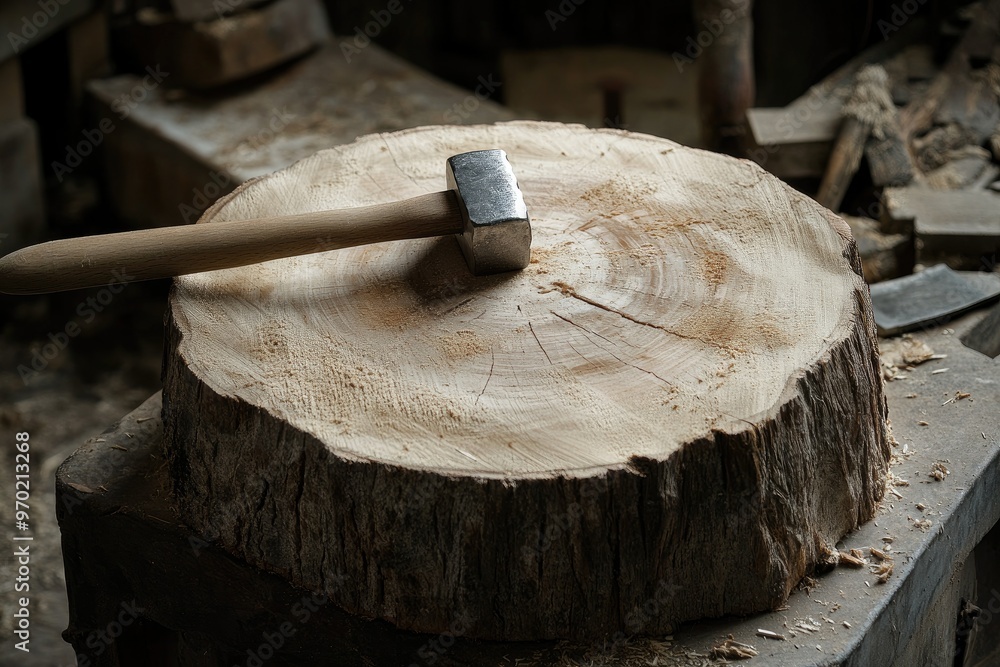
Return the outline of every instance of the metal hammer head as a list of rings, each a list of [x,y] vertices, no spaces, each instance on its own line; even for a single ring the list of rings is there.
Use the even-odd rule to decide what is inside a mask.
[[[464,223],[464,230],[458,239],[470,269],[477,276],[523,269],[529,264],[531,236],[530,222],[523,197],[506,154],[502,149],[476,151],[455,155],[447,160],[447,187],[456,192]]]

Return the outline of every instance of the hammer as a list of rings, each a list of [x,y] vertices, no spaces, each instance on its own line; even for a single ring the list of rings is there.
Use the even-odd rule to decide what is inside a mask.
[[[160,228],[53,241],[28,247],[0,258],[0,292],[11,294],[40,294],[106,284],[117,269],[137,280],[147,280],[240,266],[292,256],[396,240],[456,235],[471,272],[478,276],[523,269],[530,261],[531,226],[523,198],[505,151],[494,149],[463,153],[446,159],[447,191],[423,195],[398,202],[347,209],[258,219]]]

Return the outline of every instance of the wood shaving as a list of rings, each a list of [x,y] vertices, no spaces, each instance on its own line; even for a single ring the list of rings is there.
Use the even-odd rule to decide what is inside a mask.
[[[898,368],[893,365],[889,365],[883,364],[882,371],[883,380],[887,382],[898,380],[906,379],[908,376],[899,372]]]
[[[853,555],[853,549],[851,553],[841,551],[839,554],[839,564],[845,566],[855,568],[863,568],[867,563],[866,559]]]
[[[778,633],[769,630],[763,629],[758,629],[756,634],[761,637],[768,639],[778,640],[785,641],[785,637]]]
[[[889,483],[893,486],[909,486],[910,482],[906,479],[897,477],[891,472],[889,471],[888,478]]]
[[[951,369],[947,368],[944,368],[942,369],[938,369],[931,372],[931,375],[944,373]]]
[[[886,552],[873,547],[869,549],[871,555],[880,561],[891,560],[891,556]]]
[[[894,563],[887,561],[883,562],[875,565],[870,568],[871,572],[877,575],[877,584],[886,584],[894,569]]]
[[[921,426],[929,426],[929,424],[927,421],[919,420],[921,421],[917,421],[917,424]]]
[[[714,665],[707,654],[698,653],[681,646],[673,645],[673,637],[669,636],[662,640],[637,637],[615,642],[589,650],[581,656],[572,657],[564,653],[556,664],[560,667],[595,667],[607,665],[613,665],[621,667],[646,667],[652,665],[660,667],[710,667]],[[542,662],[518,660],[515,664],[525,667],[538,667]],[[543,661],[547,666],[551,662]]]
[[[920,340],[915,338],[906,338],[904,337],[901,342],[900,356],[904,364],[909,365],[919,365],[929,360],[934,356],[934,352],[927,344]]]
[[[799,629],[814,633],[822,630],[822,626],[810,617],[806,619],[796,619],[795,623],[795,627]]]
[[[968,392],[956,391],[954,396],[942,403],[942,406],[947,405],[950,403],[960,401],[970,397],[971,393]]]
[[[942,480],[951,473],[941,461],[933,463],[929,476],[938,481]]]
[[[923,532],[927,532],[930,528],[932,526],[932,522],[928,519],[914,520],[911,519],[915,527],[919,529]]]
[[[736,660],[742,660],[751,658],[757,656],[758,652],[752,645],[744,644],[735,641],[730,634],[729,638],[719,645],[712,648],[709,656],[715,659]]]

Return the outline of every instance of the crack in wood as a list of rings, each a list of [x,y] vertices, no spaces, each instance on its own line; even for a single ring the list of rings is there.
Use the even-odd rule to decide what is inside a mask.
[[[540,342],[537,335],[534,330],[531,322],[529,320],[529,329],[536,341],[536,342],[548,361],[550,365],[554,364],[544,348]]]
[[[597,347],[611,356],[620,363],[650,375],[664,383],[669,387],[673,387],[673,384],[652,371],[648,370],[621,358],[609,350],[594,343]],[[588,329],[566,317],[559,314],[553,311],[549,312],[567,323],[579,328],[585,332],[596,336],[608,342],[614,344],[609,340],[599,334]]]
[[[477,397],[475,404],[478,405],[479,400],[485,392],[493,375],[494,370],[495,366],[495,350],[491,347],[491,356],[492,360],[489,375],[483,388]]]
[[[571,297],[605,311],[615,314],[634,323],[659,330],[683,339],[698,341],[708,346],[713,347],[721,351],[729,352],[733,351],[716,342],[696,336],[684,334],[653,323],[641,320],[629,314],[588,298],[578,293],[574,288],[563,282],[557,281],[551,284],[565,295]]]

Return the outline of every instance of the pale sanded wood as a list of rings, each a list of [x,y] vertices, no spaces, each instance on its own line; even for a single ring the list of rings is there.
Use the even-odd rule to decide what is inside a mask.
[[[844,222],[752,164],[643,135],[547,123],[519,122],[491,126],[435,127],[365,137],[243,186],[207,212],[200,224],[392,201],[441,188],[447,156],[474,149],[505,148],[521,184],[533,226],[532,264],[522,272],[474,279],[453,239],[395,242],[177,278],[169,303],[164,384],[165,435],[175,493],[185,520],[239,557],[307,588],[326,591],[345,610],[419,631],[444,632],[459,618],[469,637],[520,639],[667,632],[676,621],[777,607],[828,546],[872,514],[882,494],[889,447],[875,331],[855,245]]]
[[[125,282],[155,279],[241,266],[254,263],[370,243],[462,233],[463,222],[456,194],[450,191],[440,191],[400,201],[333,211],[304,212],[296,215],[264,217],[249,221],[243,220],[202,227],[187,225],[57,240],[25,248],[0,258],[0,292],[12,294],[34,294],[102,285],[115,281]]]

